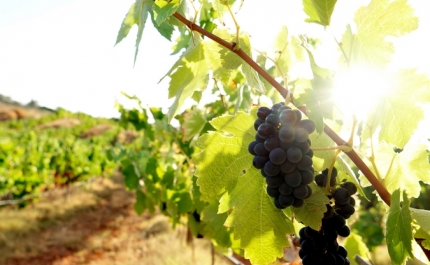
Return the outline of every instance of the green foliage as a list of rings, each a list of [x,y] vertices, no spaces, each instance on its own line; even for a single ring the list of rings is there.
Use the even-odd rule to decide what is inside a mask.
[[[303,0],[303,4],[305,13],[309,16],[305,21],[307,22],[311,22],[319,24],[326,26],[330,25],[331,16],[333,12],[337,0]]]
[[[395,190],[392,194],[391,200],[391,204],[387,220],[387,226],[386,239],[389,253],[391,258],[392,258],[393,264],[403,264],[407,257],[414,258],[412,251],[412,223],[411,212],[409,206],[410,202],[408,196],[406,192],[403,192],[403,201],[401,204],[400,198],[401,194],[400,190]]]
[[[350,261],[354,260],[355,256],[358,255],[361,257],[367,257],[371,254],[370,253],[366,245],[363,241],[363,239],[361,236],[354,233],[351,233],[346,239],[344,243],[344,247],[347,249],[348,253],[348,257]]]

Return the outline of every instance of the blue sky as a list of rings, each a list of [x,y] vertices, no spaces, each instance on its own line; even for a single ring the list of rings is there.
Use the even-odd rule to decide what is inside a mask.
[[[114,47],[118,29],[133,0],[0,0],[0,93],[23,103],[35,100],[41,105],[53,108],[61,107],[74,111],[81,111],[96,116],[110,117],[119,116],[114,106],[116,100],[127,103],[120,91],[139,96],[146,105],[167,107],[171,101],[167,100],[168,78],[157,84],[177,58],[169,55],[172,44],[157,33],[150,24],[145,28],[136,65],[133,68],[134,49],[137,27],[132,28],[128,37]],[[270,49],[272,41],[280,28],[280,24],[286,24],[291,34],[309,32],[322,39],[328,45],[320,47],[320,52],[315,55],[318,63],[324,67],[337,62],[336,49],[331,34],[327,34],[321,26],[303,23],[305,16],[301,9],[301,1],[270,0],[279,8],[273,9],[271,5],[262,5],[255,1],[246,1],[237,17],[243,31],[250,33],[252,46],[260,50]],[[396,42],[397,53],[393,58],[393,65],[400,67],[417,67],[423,72],[430,74],[428,63],[430,59],[430,40],[428,34],[430,27],[430,1],[411,0],[420,19],[420,29]],[[332,20],[333,24],[331,30],[335,36],[340,37],[357,7],[368,2],[364,0],[350,1],[351,0],[338,1]],[[257,17],[268,13],[272,15],[264,17],[264,23]],[[226,24],[232,28],[232,23],[226,18]]]

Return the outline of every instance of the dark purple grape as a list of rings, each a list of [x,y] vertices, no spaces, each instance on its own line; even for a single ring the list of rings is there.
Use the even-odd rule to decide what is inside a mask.
[[[350,199],[350,195],[348,191],[349,190],[347,190],[343,188],[337,188],[334,193],[333,196],[336,205],[344,205],[349,204]]]
[[[280,194],[280,193],[278,189],[279,188],[275,188],[267,186],[266,190],[268,195],[275,198],[279,196]]]
[[[288,109],[292,109],[289,107],[284,105],[284,106],[279,107],[277,111],[278,111],[278,116],[281,112],[282,114],[282,111]]]
[[[341,184],[341,187],[346,189],[346,191],[347,189],[350,195],[354,195],[357,191],[357,188],[355,184],[351,182],[345,182]]]
[[[259,126],[264,123],[264,120],[256,119],[254,123],[254,128],[257,132]]]
[[[313,150],[312,149],[308,149],[310,150],[306,153],[305,154],[310,157],[312,158],[314,154]]]
[[[294,202],[294,197],[291,195],[282,195],[282,193],[279,197],[279,202],[282,206],[286,207],[291,206]]]
[[[308,190],[307,185],[299,185],[293,189],[293,196],[298,199],[304,199],[308,194]]]
[[[330,223],[331,227],[337,229],[346,225],[346,221],[345,218],[340,215],[335,215],[327,221],[331,222]]]
[[[278,139],[274,137],[269,137],[271,138],[267,138],[264,142],[264,146],[267,151],[271,151],[274,150],[274,149],[279,147],[279,141]]]
[[[257,112],[257,116],[260,120],[264,121],[266,118],[271,112],[271,110],[267,107],[263,106],[259,108],[258,108]]]
[[[266,184],[270,187],[275,188],[279,187],[280,184],[283,183],[283,179],[279,176],[268,176],[266,179]]]
[[[263,169],[265,165],[269,160],[269,157],[267,156],[255,156],[253,160],[253,166],[258,169]]]
[[[337,170],[334,166],[332,169],[332,178],[336,178],[338,174]],[[323,170],[322,173],[327,176],[328,174],[328,168],[327,168]]]
[[[290,173],[296,169],[296,164],[294,163],[292,163],[287,160],[285,162],[280,165],[280,168],[281,172],[286,173]]]
[[[301,175],[302,179],[302,180],[301,184],[305,184],[306,185],[312,183],[312,182],[314,178],[313,174],[311,170],[307,169],[308,170],[301,170],[299,171]],[[281,166],[281,172],[282,170],[282,164]]]
[[[254,153],[259,156],[265,156],[269,155],[269,151],[267,151],[264,145],[264,143],[257,143],[254,147]]]
[[[354,207],[356,204],[356,202],[354,198],[352,197],[351,196],[349,204]]]
[[[306,185],[307,189],[308,189],[308,193],[306,197],[303,199],[306,199],[310,197],[311,197],[312,193],[312,188],[308,185]]]
[[[275,114],[279,114],[278,113],[279,108],[285,105],[285,103],[281,102],[277,103],[272,106],[271,112]]]
[[[296,113],[297,121],[298,123],[302,118],[302,112],[300,110],[296,109],[294,109],[295,115]]]
[[[350,204],[345,204],[347,205],[343,205],[337,208],[336,212],[341,215],[345,217],[347,220],[346,216],[350,216],[355,212],[355,208]]]
[[[281,148],[275,148],[270,152],[269,157],[271,162],[276,165],[280,165],[286,161],[286,157],[287,157],[286,151]]]
[[[254,150],[255,145],[259,143],[256,141],[254,141],[252,142],[248,145],[248,152],[253,155],[257,155]]]
[[[336,254],[337,254],[345,258],[346,256],[347,258],[347,251],[343,246],[339,246],[338,250]]]
[[[266,117],[265,122],[270,124],[276,128],[277,126],[278,128],[279,122],[279,118],[277,114],[270,114]]]
[[[312,158],[306,155],[303,155],[301,159],[296,165],[297,168],[301,170],[305,170],[310,168],[311,167],[313,163]]]
[[[282,206],[279,201],[279,197],[275,197],[277,198],[274,198],[274,204],[276,208],[280,209],[284,209],[287,207]]]
[[[283,126],[288,125],[293,125],[298,121],[296,113],[292,110],[290,109],[286,109],[279,113],[279,121]]]
[[[295,147],[292,147],[287,150],[287,157],[288,161],[289,161],[293,163],[298,163],[302,158],[302,153],[299,148]]]
[[[267,177],[269,176],[265,173],[264,169],[264,165],[263,168],[261,170],[261,175],[266,178]],[[266,160],[266,162],[267,162],[267,161]]]
[[[307,142],[308,137],[309,139],[309,135],[308,133],[305,129],[301,128],[296,128],[295,135],[295,141],[299,143],[303,143]]]
[[[313,133],[315,130],[315,123],[313,121],[309,120],[301,120],[297,125],[297,127],[305,128],[308,133],[309,134]]]
[[[295,135],[295,129],[293,126],[289,125],[286,125],[282,127],[279,132],[279,138],[282,142],[286,143],[290,143],[294,141]]]
[[[274,176],[278,174],[279,174],[280,170],[280,166],[272,163],[273,162],[269,161],[264,165],[264,170],[267,175],[270,176]]]
[[[285,150],[285,151],[294,146],[294,141],[289,143],[286,143],[280,140],[279,144],[279,148],[280,147]]]
[[[346,225],[344,225],[344,226],[338,229],[337,230],[338,235],[344,237],[348,237],[350,234],[350,230],[348,226]]]
[[[257,131],[259,136],[264,139],[266,139],[273,135],[274,135],[275,131],[275,127],[274,129],[273,125],[266,123],[264,123],[259,126]]]
[[[304,199],[295,198],[293,203],[292,206],[296,208],[298,208],[302,207],[304,203]]]
[[[304,154],[308,153],[311,149],[311,145],[306,141],[301,143],[295,142],[294,146],[298,147],[302,152]]]
[[[296,170],[293,171],[293,172],[285,174],[284,176],[284,180],[289,186],[293,187],[293,188],[298,186],[301,184],[302,180],[300,172]]]
[[[260,143],[264,143],[266,139],[261,138],[258,134],[258,132],[255,137],[255,141],[256,141]]]
[[[284,182],[283,183],[282,182],[278,188],[280,194],[285,195],[290,195],[292,193],[293,189],[293,188]]]

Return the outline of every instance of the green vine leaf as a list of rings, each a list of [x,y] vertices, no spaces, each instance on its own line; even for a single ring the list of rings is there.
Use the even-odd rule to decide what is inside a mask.
[[[393,264],[403,264],[407,257],[414,258],[412,251],[412,223],[411,212],[409,207],[410,203],[407,193],[403,191],[403,202],[401,205],[400,198],[400,188],[392,193],[390,210],[389,211],[387,221],[387,229],[386,238],[388,250],[390,256],[392,260]]]
[[[412,214],[412,218],[416,220],[419,226],[428,234],[430,234],[430,211],[426,210],[411,208],[410,209]]]
[[[301,222],[305,225],[310,227],[318,231],[321,227],[321,221],[325,212],[327,211],[326,204],[328,204],[329,200],[325,192],[325,190],[319,187],[316,184],[312,183],[309,185],[312,189],[312,194],[310,198],[305,199],[302,207],[298,208],[292,208],[295,217],[297,221]]]
[[[205,115],[203,115],[202,111],[198,109],[195,109],[191,111],[184,117],[184,123],[182,127],[183,133],[183,141],[187,141],[191,140],[194,136],[199,135],[202,130],[204,127],[207,121]]]
[[[115,45],[122,41],[128,34],[130,30],[133,25],[138,25],[138,30],[136,42],[136,47],[134,59],[134,64],[135,64],[137,57],[139,47],[142,37],[144,26],[145,28],[146,21],[151,10],[152,9],[153,1],[149,0],[136,0],[136,3],[132,4],[121,25],[117,38]]]
[[[280,210],[275,207],[273,200],[267,193],[265,179],[261,175],[260,171],[252,167],[247,170],[245,174],[239,177],[238,182],[235,188],[230,194],[226,193],[222,196],[220,203],[219,212],[222,213],[232,210],[227,219],[225,225],[233,228],[235,238],[240,240],[240,245],[244,250],[244,256],[251,261],[252,264],[257,264],[265,265],[273,261],[278,257],[283,256],[283,248],[290,245],[285,235],[294,233],[294,226],[288,217]]]
[[[303,0],[304,11],[309,17],[304,21],[309,22],[316,23],[321,25],[326,26],[330,25],[331,16],[333,12],[337,0]]]
[[[394,45],[385,39],[390,36],[398,37],[406,34],[414,30],[418,27],[418,18],[414,16],[412,7],[407,4],[407,0],[397,0],[393,1],[387,0],[372,0],[368,6],[362,7],[357,10],[354,20],[358,29],[354,35],[349,24],[342,38],[342,49],[348,57],[349,62],[360,65],[385,66],[390,60],[391,56],[394,52]]]
[[[204,220],[203,227],[203,234],[207,237],[213,239],[219,245],[225,247],[232,247],[232,229],[224,226],[224,224],[228,216],[228,213],[218,213],[218,208],[219,204],[218,200],[212,200],[207,207],[204,208],[201,214],[201,218],[203,222]]]
[[[381,131],[379,137],[380,141],[384,141],[391,143],[400,148],[404,147],[417,128],[419,123],[424,117],[424,113],[422,107],[418,106],[417,103],[426,103],[430,102],[430,80],[426,74],[418,74],[415,69],[404,69],[396,73],[392,76],[393,84],[395,84],[387,96],[381,99],[379,104],[369,113],[368,120],[368,124],[371,124],[372,128],[376,128],[381,125]],[[378,116],[373,114],[378,112]]]
[[[249,169],[252,165],[252,156],[248,151],[248,144],[254,140],[255,132],[253,125],[256,116],[254,108],[253,115],[247,114],[243,112],[238,112],[236,116],[226,115],[213,119],[210,123],[217,131],[208,133],[203,135],[198,139],[197,144],[203,151],[195,155],[193,159],[197,167],[195,175],[198,177],[197,184],[200,188],[201,192],[201,199],[208,201],[216,198],[222,193],[226,191],[231,192],[234,188],[239,177],[243,175],[243,171]]]
[[[155,0],[153,9],[154,15],[154,19],[155,21],[159,26],[164,22],[172,15],[174,14],[179,7],[181,3],[181,0]]]
[[[357,234],[353,233],[351,233],[346,239],[344,243],[344,247],[347,249],[348,253],[348,257],[350,260],[354,260],[355,256],[358,255],[362,257],[369,257],[370,255],[369,249],[368,249],[361,236]]]

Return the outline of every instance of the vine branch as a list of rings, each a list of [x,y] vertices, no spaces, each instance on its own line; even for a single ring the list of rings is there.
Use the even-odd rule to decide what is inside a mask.
[[[240,48],[235,47],[240,43],[230,43],[211,33],[185,18],[185,17],[178,13],[174,13],[173,16],[184,24],[192,31],[196,31],[209,38],[236,54],[241,58],[275,88],[281,95],[284,98],[291,94],[287,89],[282,86],[250,57]],[[348,152],[344,151],[345,153],[365,176],[373,186],[380,196],[383,201],[388,205],[390,205],[391,199],[391,195],[387,190],[368,167],[353,149]],[[326,124],[324,124],[324,131],[338,146],[349,146],[348,143],[344,140]],[[424,248],[421,243],[422,239],[416,238],[414,239],[420,246],[426,255],[429,260],[430,258],[430,251]]]

